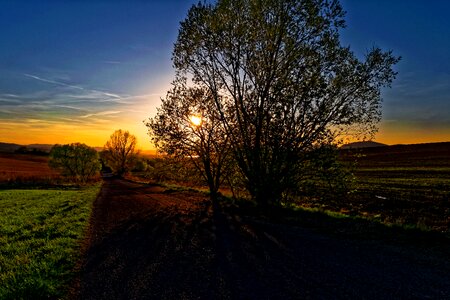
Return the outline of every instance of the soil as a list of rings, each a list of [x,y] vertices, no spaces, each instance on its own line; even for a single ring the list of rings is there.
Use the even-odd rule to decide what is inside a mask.
[[[307,226],[247,213],[238,209],[223,209],[214,213],[206,196],[197,192],[167,190],[159,186],[139,184],[119,179],[106,179],[101,192],[95,203],[87,243],[87,247],[74,298],[85,299],[319,299],[346,299],[350,298],[381,299],[450,299],[450,263],[447,256],[432,255],[428,248],[387,242],[382,239],[358,239],[329,233]]]
[[[5,176],[9,174],[9,177],[24,176],[34,176],[41,177],[48,176],[57,175],[60,173],[48,167],[48,157],[44,156],[21,154],[0,153],[0,181],[3,181]]]

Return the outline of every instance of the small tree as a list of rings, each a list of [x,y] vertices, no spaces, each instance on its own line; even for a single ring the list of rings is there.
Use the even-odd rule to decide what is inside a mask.
[[[132,169],[137,155],[136,145],[137,141],[136,137],[127,131],[123,131],[120,129],[115,131],[105,145],[102,155],[105,162],[112,170],[115,175],[121,176],[125,174]]]
[[[60,145],[56,145],[51,149],[49,161],[49,166],[52,168],[57,169],[62,171],[63,175],[72,177],[84,183],[96,175],[97,175],[101,167],[99,160],[99,156],[96,150],[84,144],[78,143],[71,143],[73,144]]]
[[[162,103],[155,117],[150,119],[146,123],[152,140],[156,146],[161,151],[169,155],[179,158],[189,158],[194,167],[199,171],[209,188],[211,199],[216,200],[218,190],[229,168],[230,146],[227,135],[220,120],[220,116],[216,110],[212,95],[202,88],[187,88],[182,81],[174,82],[174,88],[168,92],[166,98],[162,99]]]

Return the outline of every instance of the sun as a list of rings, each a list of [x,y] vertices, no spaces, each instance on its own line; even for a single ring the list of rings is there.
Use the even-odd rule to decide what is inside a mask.
[[[190,122],[195,126],[200,126],[202,123],[202,118],[200,116],[192,115],[189,118]]]

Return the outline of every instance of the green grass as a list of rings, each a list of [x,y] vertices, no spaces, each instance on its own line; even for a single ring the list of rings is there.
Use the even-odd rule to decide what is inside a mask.
[[[0,192],[0,299],[24,299],[63,298],[66,292],[67,285],[74,276],[74,267],[80,256],[80,240],[83,236],[91,212],[92,204],[99,191],[100,185],[96,185],[76,190],[5,190]]]
[[[438,172],[442,171],[446,172],[450,172],[450,167],[446,166],[428,165],[419,165],[411,163],[408,167],[408,165],[395,166],[389,165],[380,165],[375,163],[371,165],[370,165],[366,163],[362,165],[364,166],[359,167],[357,171],[428,171],[434,171]]]
[[[297,206],[290,208],[294,210],[308,212],[314,214],[320,214],[336,219],[342,219],[351,220],[356,222],[367,221],[373,222],[389,227],[396,227],[401,228],[407,230],[414,230],[418,231],[427,232],[431,231],[430,228],[416,224],[404,224],[403,222],[393,223],[388,223],[384,222],[380,219],[380,215],[371,216],[351,215],[339,212],[327,210],[315,207],[316,208]]]

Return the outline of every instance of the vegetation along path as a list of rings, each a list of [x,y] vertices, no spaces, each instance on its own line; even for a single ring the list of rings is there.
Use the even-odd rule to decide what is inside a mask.
[[[210,203],[202,193],[168,190],[158,186],[138,184],[118,179],[107,179],[94,207],[88,244],[77,290],[77,297],[83,299],[290,299],[297,298],[332,299],[365,298],[374,299],[409,298],[450,298],[450,262],[445,252],[433,251],[434,247],[389,240],[390,228],[384,237],[362,238],[348,233],[348,228],[361,227],[359,232],[364,234],[364,223],[335,223],[332,230],[323,230],[314,224],[307,226],[304,221],[294,222],[282,221],[289,218],[274,218],[230,205],[226,206],[217,218],[212,218]]]

